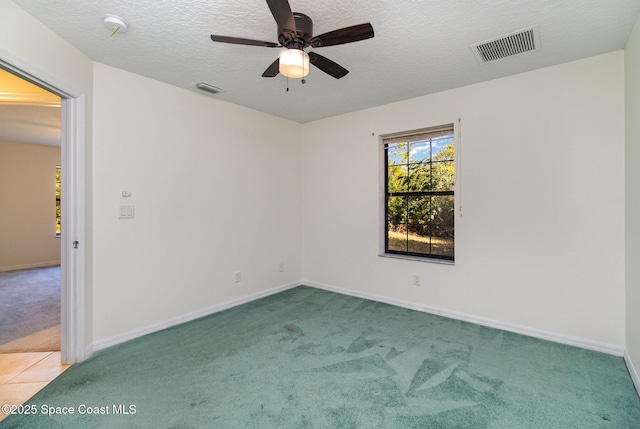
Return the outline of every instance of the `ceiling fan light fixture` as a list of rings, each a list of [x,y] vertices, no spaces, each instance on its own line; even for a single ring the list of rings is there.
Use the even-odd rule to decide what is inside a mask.
[[[283,75],[290,78],[303,78],[309,74],[309,55],[301,49],[296,49],[292,48],[290,49],[286,49],[282,51],[279,57],[279,72]]]

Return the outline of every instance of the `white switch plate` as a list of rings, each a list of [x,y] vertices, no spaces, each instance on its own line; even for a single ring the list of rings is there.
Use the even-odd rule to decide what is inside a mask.
[[[134,217],[134,206],[132,205],[121,205],[120,208],[120,214],[119,218],[122,219],[133,219]]]

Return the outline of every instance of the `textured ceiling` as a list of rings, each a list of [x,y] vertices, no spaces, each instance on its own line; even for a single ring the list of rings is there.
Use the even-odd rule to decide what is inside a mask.
[[[278,57],[278,49],[215,43],[209,39],[210,33],[277,42],[277,28],[266,2],[262,0],[209,1],[201,0],[95,0],[14,0],[17,4],[96,61],[191,90],[195,82],[204,81],[225,90],[213,97],[300,122],[304,122],[362,109],[617,50],[622,49],[640,12],[640,0],[626,0],[386,0],[290,0],[291,10],[308,14],[313,20],[315,34],[370,21],[375,31],[375,38],[350,44],[316,49],[319,53],[342,65],[351,72],[338,81],[313,67],[304,86],[298,80],[289,79],[290,92],[286,92],[287,79],[280,75],[274,78],[262,78],[261,73]],[[468,45],[528,27],[538,24],[541,47],[538,51],[482,65],[476,59]],[[101,21],[106,14],[117,14],[129,22],[128,32],[112,37]]]

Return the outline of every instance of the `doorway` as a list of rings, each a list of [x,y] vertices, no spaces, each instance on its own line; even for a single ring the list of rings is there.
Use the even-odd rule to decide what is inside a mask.
[[[84,155],[84,123],[85,119],[84,95],[70,90],[65,83],[41,80],[38,76],[39,71],[18,59],[9,57],[0,51],[0,68],[54,94],[60,98],[60,143],[61,188],[60,211],[62,228],[60,236],[60,347],[62,363],[70,364],[85,360],[84,316],[85,255],[84,246],[85,242]]]
[[[3,186],[0,195],[1,220],[0,225],[0,331],[0,353],[60,352],[60,322],[61,318],[60,271],[61,250],[60,239],[60,209],[61,111],[61,97],[0,68],[0,175]]]

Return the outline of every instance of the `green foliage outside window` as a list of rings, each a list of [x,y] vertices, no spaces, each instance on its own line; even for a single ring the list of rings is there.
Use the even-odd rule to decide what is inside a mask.
[[[56,207],[56,229],[55,231],[58,236],[61,234],[61,167],[56,165],[56,180],[55,185]]]
[[[387,166],[387,252],[433,257],[454,260],[454,186],[455,178],[453,133],[416,141],[396,141],[385,145]]]

